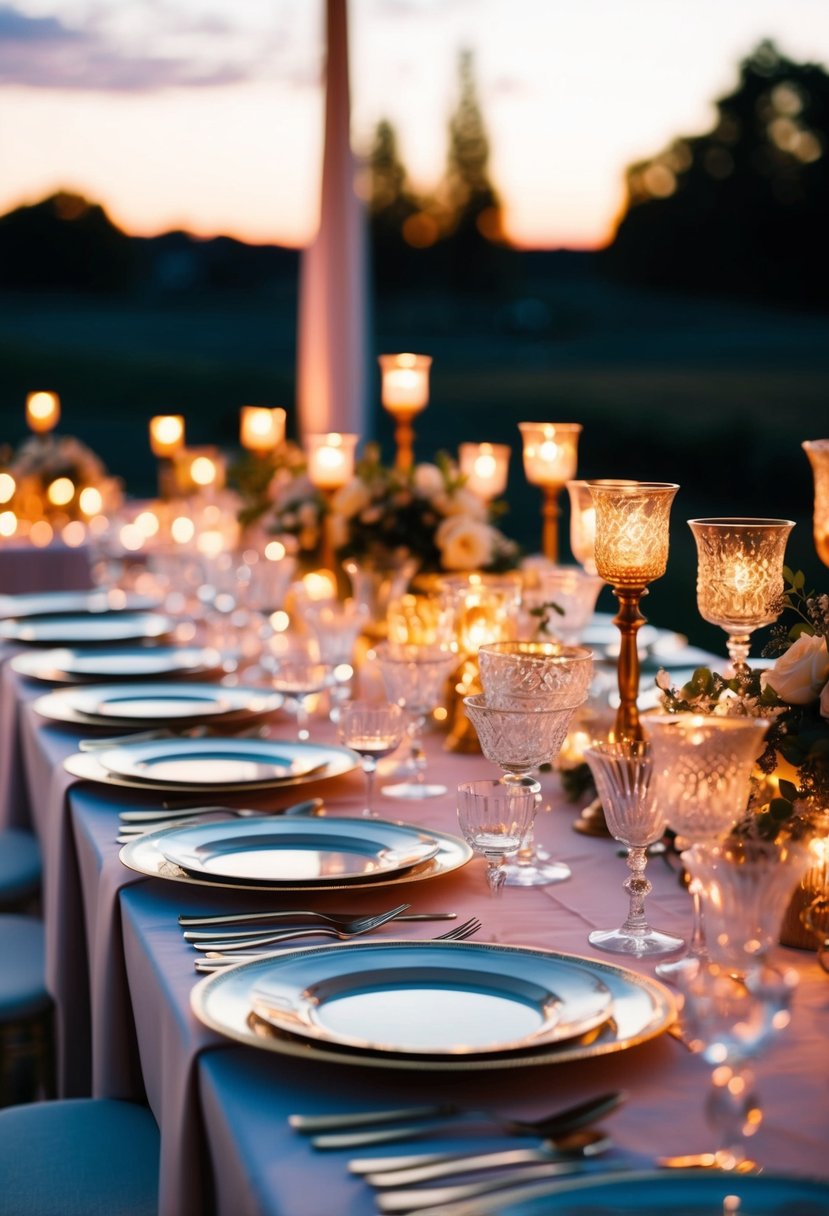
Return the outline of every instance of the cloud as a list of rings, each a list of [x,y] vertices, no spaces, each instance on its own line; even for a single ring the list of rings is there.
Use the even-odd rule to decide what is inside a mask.
[[[219,21],[202,22],[196,31],[191,25],[187,33],[201,36],[184,51],[160,42],[159,48],[139,49],[92,20],[86,26],[72,27],[56,16],[32,17],[11,5],[0,3],[0,85],[21,85],[35,88],[80,90],[127,93],[148,92],[177,87],[195,88],[233,84],[259,76],[264,46],[238,45],[228,50],[227,26]]]

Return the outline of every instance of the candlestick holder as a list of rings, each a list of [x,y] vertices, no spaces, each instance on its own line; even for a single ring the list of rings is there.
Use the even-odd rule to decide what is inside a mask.
[[[460,473],[466,478],[465,487],[487,502],[504,493],[507,485],[509,460],[512,451],[507,444],[480,443],[463,443],[458,447]]]
[[[618,663],[618,684],[620,699],[613,732],[614,741],[637,741],[643,739],[637,705],[640,677],[637,632],[645,620],[639,606],[649,584],[662,576],[666,571],[669,543],[669,523],[671,504],[679,487],[676,483],[644,482],[610,484],[590,481],[589,485],[596,510],[595,558],[598,574],[610,584],[621,608],[613,621],[620,633],[620,651]]]
[[[306,440],[307,468],[309,480],[327,501],[322,533],[322,564],[326,569],[336,572],[337,568],[334,539],[331,528],[331,507],[334,494],[351,480],[354,473],[356,445],[359,435],[332,432],[308,435]]]
[[[697,601],[700,614],[704,620],[725,630],[727,634],[727,648],[733,674],[740,675],[749,673],[748,657],[751,633],[757,628],[773,623],[780,614],[784,582],[782,573],[786,542],[794,524],[791,520],[748,518],[711,518],[687,521],[696,542],[698,556]]]
[[[829,438],[803,442],[802,446],[811,464],[814,481],[813,533],[815,545],[819,558],[825,565],[829,566]]]
[[[560,513],[558,498],[564,486],[576,474],[578,438],[583,426],[576,423],[542,423],[524,422],[518,424],[522,436],[524,469],[528,482],[540,486],[543,495],[542,510],[542,552],[553,564],[558,562],[558,521]]]
[[[379,355],[382,378],[381,397],[382,405],[395,419],[396,467],[402,471],[408,471],[414,463],[414,432],[411,420],[427,406],[429,399],[429,373],[432,360],[430,356],[407,353]]]

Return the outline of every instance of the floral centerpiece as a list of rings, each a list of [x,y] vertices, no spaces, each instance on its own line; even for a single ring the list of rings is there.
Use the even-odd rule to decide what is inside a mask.
[[[829,810],[829,595],[805,591],[805,575],[784,569],[784,590],[780,611],[791,610],[798,619],[793,626],[777,625],[765,653],[777,657],[771,667],[728,678],[703,667],[696,670],[691,680],[679,690],[671,687],[669,674],[661,670],[657,678],[666,711],[765,717],[772,719],[757,766],[760,776],[754,783],[749,815],[735,830],[740,834],[755,834],[771,840],[781,834],[810,835],[816,816]]]
[[[304,454],[297,446],[287,442],[271,457],[248,460],[231,471],[243,501],[240,520],[245,526],[256,525],[283,542],[289,552],[308,560],[319,560],[324,528],[330,528],[330,541],[338,557],[389,568],[414,558],[421,573],[478,570],[497,572],[515,567],[519,548],[491,522],[501,511],[497,503],[493,509],[465,487],[465,479],[447,455],[439,454],[434,463],[422,463],[405,472],[382,465],[377,446],[369,443],[352,479],[327,500],[308,479]]]
[[[123,494],[120,480],[110,476],[101,459],[78,439],[69,436],[35,435],[26,440],[12,456],[6,470],[15,481],[14,496],[10,504],[18,517],[32,521],[43,518],[58,523],[74,520],[84,520],[91,515],[108,514],[120,506]],[[92,498],[93,509],[89,509],[90,497],[83,494],[86,489],[95,489],[98,495]]]

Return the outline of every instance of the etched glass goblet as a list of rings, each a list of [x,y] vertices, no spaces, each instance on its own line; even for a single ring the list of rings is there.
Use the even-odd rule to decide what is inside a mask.
[[[398,747],[405,733],[405,717],[400,705],[384,702],[351,701],[342,706],[338,721],[338,737],[340,742],[360,754],[362,767],[366,780],[365,806],[362,814],[366,817],[374,817],[373,797],[374,777],[378,761]]]
[[[709,518],[688,521],[696,543],[698,556],[697,595],[698,610],[703,619],[727,632],[727,647],[732,670],[735,674],[748,672],[750,634],[759,627],[773,623],[780,614],[784,585],[782,572],[787,538],[795,524],[791,520],[751,518]]]
[[[535,625],[535,635],[569,645],[579,645],[583,633],[592,617],[598,596],[604,585],[603,580],[575,566],[559,566],[538,572],[538,588],[523,592],[522,608],[525,619],[529,618]]]
[[[526,780],[539,765],[554,761],[563,743],[571,720],[580,703],[550,708],[500,708],[489,704],[484,693],[464,698],[464,706],[477,732],[483,754],[504,771],[504,784],[519,784]],[[564,862],[552,861],[542,862],[535,856],[531,824],[513,864],[507,868],[506,882],[510,885],[533,886],[562,881],[570,877],[571,871]]]
[[[330,715],[331,721],[338,721],[344,703],[349,697],[350,687],[354,674],[354,652],[357,638],[367,623],[369,615],[367,606],[352,599],[342,601],[333,600],[307,600],[301,604],[302,616],[315,639],[320,660],[330,666],[332,673],[330,693],[332,703]]]
[[[497,708],[533,710],[542,708],[550,709],[579,704],[586,699],[593,675],[593,655],[588,648],[566,645],[554,641],[528,640],[524,641],[498,641],[482,645],[478,652],[480,677],[487,703]]]
[[[531,827],[539,790],[539,783],[530,781],[509,783],[492,779],[465,783],[458,786],[457,805],[459,824],[464,837],[473,849],[484,857],[487,865],[487,880],[490,892],[494,896],[499,894],[506,880],[505,857],[518,849]]]
[[[661,838],[665,824],[663,809],[654,795],[651,782],[652,766],[649,745],[639,742],[595,742],[585,750],[584,756],[594,777],[609,829],[614,838],[627,847],[627,865],[630,873],[624,884],[629,896],[629,912],[620,928],[594,931],[587,936],[590,943],[601,950],[640,957],[676,952],[685,945],[683,938],[651,928],[645,916],[645,899],[653,887],[645,875],[648,846]]]
[[[746,809],[751,771],[770,721],[761,718],[729,717],[710,715],[648,715],[644,721],[652,753],[654,794],[664,809],[668,826],[677,833],[679,846],[685,843],[714,843],[726,834]],[[706,957],[701,897],[698,884],[692,881],[693,927],[687,955]],[[661,977],[670,979],[688,960],[684,959],[660,965],[657,969]]]
[[[411,717],[408,729],[415,779],[383,787],[382,793],[390,798],[421,799],[438,796],[447,793],[446,786],[426,782],[425,775],[427,763],[421,740],[428,714],[443,702],[449,675],[457,663],[457,655],[450,647],[438,645],[399,644],[387,642],[377,646],[376,654],[389,699],[410,713]]]

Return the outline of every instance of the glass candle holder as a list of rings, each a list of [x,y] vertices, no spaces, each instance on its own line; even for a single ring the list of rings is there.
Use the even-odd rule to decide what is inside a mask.
[[[544,423],[524,422],[518,424],[522,436],[524,472],[529,483],[540,486],[543,493],[542,518],[542,553],[552,562],[558,562],[558,521],[559,513],[558,498],[563,487],[576,473],[578,439],[583,426],[576,423]]]
[[[640,482],[633,483],[589,481],[589,485],[596,512],[595,558],[598,574],[613,587],[621,608],[614,621],[620,632],[621,643],[618,664],[618,683],[620,700],[614,731],[615,740],[637,740],[642,738],[637,704],[640,676],[639,659],[636,635],[645,620],[638,607],[648,584],[665,574],[668,558],[670,509],[678,487],[676,483]]]
[[[271,452],[282,443],[285,433],[286,411],[281,408],[273,408],[254,406],[242,406],[240,413],[240,445],[250,451],[262,454]]]
[[[750,518],[709,518],[688,521],[696,543],[698,556],[697,595],[698,609],[704,620],[725,630],[727,634],[727,648],[733,673],[747,673],[750,635],[756,629],[774,622],[780,614],[784,585],[782,572],[787,539],[794,525],[791,520]]]
[[[829,566],[829,438],[803,442],[802,446],[811,464],[814,481],[813,533],[815,545],[819,558],[825,565]]]
[[[44,434],[54,429],[58,424],[60,417],[60,401],[57,393],[42,391],[38,391],[28,394],[25,408],[27,424],[31,430],[37,434]]]
[[[572,555],[587,574],[597,575],[595,556],[596,510],[589,485],[634,485],[636,481],[628,480],[599,479],[591,481],[574,479],[566,482],[570,503],[570,544]]]
[[[504,493],[507,485],[509,460],[512,451],[507,444],[475,443],[464,443],[459,446],[459,464],[460,472],[466,479],[466,487],[487,502]]]

